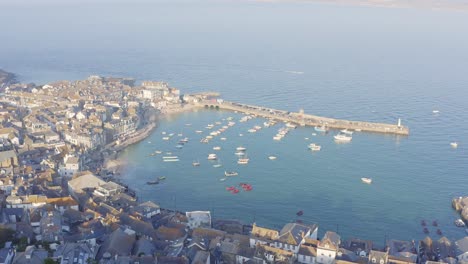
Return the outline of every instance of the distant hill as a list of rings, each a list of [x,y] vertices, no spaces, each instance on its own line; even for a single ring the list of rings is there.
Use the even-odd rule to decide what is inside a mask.
[[[3,90],[3,88],[10,84],[15,83],[16,83],[16,76],[12,73],[7,72],[1,69],[0,70],[0,89]]]

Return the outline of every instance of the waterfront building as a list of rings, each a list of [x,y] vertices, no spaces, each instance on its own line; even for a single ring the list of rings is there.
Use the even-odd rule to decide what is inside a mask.
[[[211,215],[210,211],[193,211],[191,212],[186,212],[186,216],[188,220],[187,226],[192,229],[195,228],[200,227],[211,228]]]
[[[329,264],[333,263],[335,259],[341,243],[340,236],[336,233],[331,231],[327,231],[321,241],[320,240],[317,246],[317,263],[324,264]]]
[[[389,255],[388,251],[384,252],[375,250],[371,250],[369,254],[368,261],[367,263],[370,264],[388,264],[389,262]]]

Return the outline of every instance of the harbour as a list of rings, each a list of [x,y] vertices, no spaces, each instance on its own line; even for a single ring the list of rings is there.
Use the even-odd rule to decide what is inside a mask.
[[[402,164],[417,164],[421,162],[405,146],[414,144],[406,137],[385,137],[375,133],[354,132],[350,143],[335,142],[334,136],[342,131],[319,132],[309,126],[292,128],[280,142],[273,139],[279,129],[286,127],[283,121],[270,126],[264,126],[255,133],[247,133],[250,128],[270,122],[262,117],[250,117],[244,122],[240,122],[246,115],[229,111],[216,111],[202,107],[194,112],[180,113],[168,119],[162,119],[158,128],[144,141],[129,147],[121,156],[130,163],[122,173],[122,180],[136,190],[141,198],[159,202],[163,207],[181,210],[210,210],[215,218],[234,219],[249,223],[253,221],[277,228],[284,222],[297,220],[296,212],[302,210],[304,214],[300,219],[306,222],[319,222],[325,229],[338,230],[344,236],[355,236],[378,241],[386,236],[401,239],[423,238],[426,234],[420,224],[421,219],[437,220],[439,224],[436,229],[428,227],[429,235],[438,237],[437,228],[445,236],[454,238],[465,233],[453,224],[456,219],[450,206],[450,196],[444,199],[439,187],[422,183],[426,177],[439,181],[445,180],[437,177],[439,171],[430,164],[425,165],[422,173],[416,173],[416,168],[404,168]],[[434,206],[421,207],[417,190],[421,188],[432,190],[438,198],[432,199]],[[179,162],[162,162],[160,157],[142,156],[158,149],[165,153],[169,151],[179,158]],[[200,139],[222,128],[230,122],[234,124],[207,143],[199,143]],[[145,185],[155,173],[168,176],[164,185]],[[248,154],[249,164],[238,164],[239,156],[234,154],[243,151]],[[448,157],[454,150],[445,142],[438,145]],[[182,149],[174,149],[175,144],[184,137],[190,139]],[[387,159],[371,163],[364,162],[384,153]],[[168,141],[162,140],[163,132],[176,134]],[[249,183],[253,189],[245,192],[240,183]],[[322,147],[319,152],[308,148],[312,144]],[[208,154],[216,154],[216,160],[207,160]],[[234,187],[239,191],[226,191],[226,187]],[[371,229],[354,223],[364,222]],[[455,186],[439,184],[450,190]],[[411,207],[418,207],[422,209],[414,212]],[[286,195],[285,190],[292,191],[292,195]],[[425,158],[433,160],[435,156],[430,155]],[[215,167],[220,162],[223,168]],[[191,193],[189,199],[184,193]],[[213,147],[221,147],[217,152]],[[444,158],[443,162],[452,162]],[[338,168],[333,164],[342,164]],[[275,204],[274,209],[269,204]]]

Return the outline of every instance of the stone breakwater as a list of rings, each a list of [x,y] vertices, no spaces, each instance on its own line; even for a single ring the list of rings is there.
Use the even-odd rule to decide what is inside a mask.
[[[257,106],[243,104],[225,101],[218,101],[206,100],[198,102],[198,106],[202,107],[209,106],[209,107],[213,106],[218,109],[220,109],[241,112],[247,114],[251,114],[281,121],[293,123],[303,126],[324,126],[330,129],[346,129],[360,131],[409,136],[409,128],[401,125],[358,121],[353,121],[338,119],[323,117],[307,114],[300,112],[296,113]]]

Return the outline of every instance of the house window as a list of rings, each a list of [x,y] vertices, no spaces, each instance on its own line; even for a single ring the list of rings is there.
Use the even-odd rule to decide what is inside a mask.
[[[380,264],[384,264],[384,260],[382,258],[380,261]]]
[[[376,257],[372,258],[372,263],[376,263],[376,258],[374,258]]]

